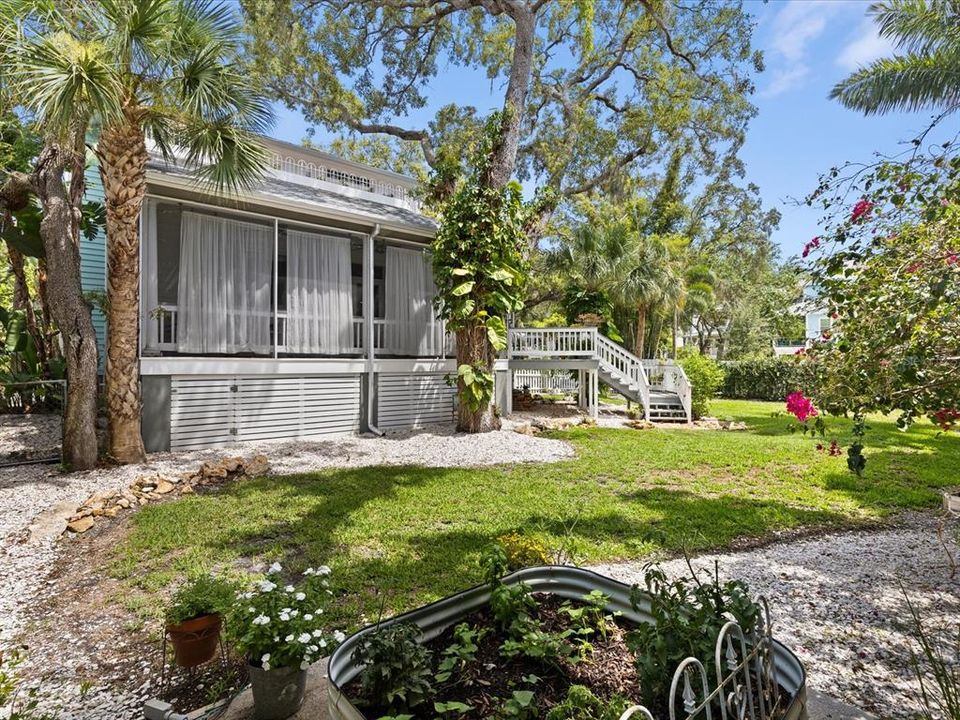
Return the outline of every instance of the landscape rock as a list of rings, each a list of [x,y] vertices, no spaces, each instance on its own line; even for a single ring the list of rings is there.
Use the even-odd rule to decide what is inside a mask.
[[[67,523],[67,529],[72,532],[78,534],[83,533],[93,527],[95,521],[92,516],[85,516]]]

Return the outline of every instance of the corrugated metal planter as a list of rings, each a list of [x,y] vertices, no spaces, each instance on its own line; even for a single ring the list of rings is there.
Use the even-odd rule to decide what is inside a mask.
[[[566,599],[577,600],[593,590],[600,590],[609,597],[608,610],[622,613],[622,618],[635,623],[650,622],[649,604],[634,611],[630,601],[630,586],[587,570],[562,565],[523,569],[503,578],[506,584],[526,583],[536,592],[551,594]],[[386,621],[380,627],[403,621],[415,622],[422,629],[424,642],[434,639],[445,630],[488,603],[490,594],[488,585],[481,585]],[[758,715],[786,720],[806,720],[806,680],[804,668],[794,654],[779,642],[771,639],[769,657],[750,657],[749,668],[760,670],[761,664],[768,661],[775,681],[791,696],[789,702],[775,713],[765,712]],[[349,700],[342,691],[361,671],[350,658],[365,634],[374,630],[376,626],[369,626],[349,637],[332,655],[329,662],[328,704],[331,720],[364,720],[364,716]],[[732,648],[735,644],[745,649],[736,633],[739,627],[730,622],[721,634],[716,660],[705,658],[685,662],[675,677],[675,698],[688,699],[683,693],[692,686],[699,691],[705,667],[714,667],[734,655]],[[733,673],[724,682],[733,681],[722,693],[724,703],[736,702],[726,693],[743,693],[750,680],[738,679]],[[695,703],[686,707],[689,717],[701,717]],[[712,717],[720,718],[720,713],[714,709]],[[724,648],[730,648],[727,655],[720,652]],[[740,657],[754,654],[746,650]],[[728,717],[725,706],[723,717]],[[712,716],[703,712],[703,718]]]

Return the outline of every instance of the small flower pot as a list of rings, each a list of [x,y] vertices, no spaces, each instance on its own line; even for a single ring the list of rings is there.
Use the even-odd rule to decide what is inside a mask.
[[[222,618],[220,614],[211,614],[202,616],[180,623],[166,625],[166,635],[174,650],[174,660],[177,666],[184,668],[192,668],[207,662],[215,655],[218,648],[222,623]]]
[[[296,668],[279,667],[266,670],[249,662],[249,673],[254,703],[254,720],[284,720],[298,711],[304,701],[307,677],[307,671]]]

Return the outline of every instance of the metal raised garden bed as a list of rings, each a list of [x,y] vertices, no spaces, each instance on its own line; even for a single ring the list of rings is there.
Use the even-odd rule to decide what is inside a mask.
[[[687,658],[676,671],[673,684],[674,705],[682,704],[684,711],[671,715],[671,719],[688,718],[722,719],[744,717],[754,720],[807,720],[805,670],[796,656],[771,636],[765,601],[761,601],[764,623],[759,642],[747,642],[736,623],[728,623],[720,633],[715,658]],[[636,623],[651,622],[648,604],[635,611],[630,602],[630,586],[590,571],[566,566],[550,566],[523,569],[505,577],[504,584],[526,583],[535,591],[576,601],[595,589],[609,596],[608,611],[621,613],[621,619]],[[424,643],[434,639],[445,630],[488,603],[490,594],[489,585],[481,585],[383,622],[381,628],[404,620],[416,623],[422,631]],[[328,706],[331,720],[364,720],[364,716],[341,691],[361,672],[350,658],[363,637],[377,627],[368,626],[349,637],[331,656],[329,664]],[[757,687],[757,677],[769,680],[767,691]],[[704,689],[709,684],[714,689],[704,702]],[[633,718],[652,717],[640,710]]]

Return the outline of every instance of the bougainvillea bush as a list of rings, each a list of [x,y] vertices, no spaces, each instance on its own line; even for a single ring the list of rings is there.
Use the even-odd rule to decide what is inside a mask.
[[[864,412],[898,412],[898,424],[905,429],[917,419],[927,417],[946,430],[955,427],[960,416],[960,194],[960,159],[953,144],[938,145],[928,152],[918,140],[909,156],[879,161],[871,166],[832,170],[807,202],[820,204],[825,211],[822,234],[807,249],[811,272],[821,296],[831,311],[833,326],[807,353],[807,362],[817,364],[819,383],[808,391],[817,407],[832,413],[853,413],[862,433]]]

